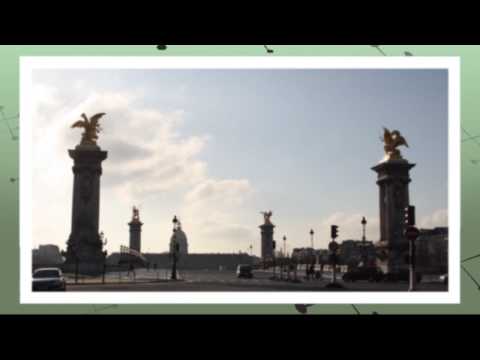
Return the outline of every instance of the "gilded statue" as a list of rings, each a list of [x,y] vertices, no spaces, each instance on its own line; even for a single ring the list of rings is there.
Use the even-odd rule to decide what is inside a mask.
[[[267,212],[261,212],[261,213],[264,217],[265,224],[272,225],[271,220],[270,220],[273,214],[273,212],[271,211]]]
[[[132,220],[139,220],[139,209],[135,206],[133,206],[133,211]]]
[[[99,121],[106,113],[100,113],[91,117],[90,119],[84,114],[81,115],[83,119],[76,122],[70,128],[84,128],[84,133],[82,134],[82,138],[81,145],[96,145],[96,141],[98,140],[98,135],[102,130],[100,126]]]
[[[409,146],[405,139],[399,131],[395,130],[391,132],[386,128],[384,128],[384,135],[382,140],[385,144],[384,148],[385,152],[385,160],[401,160],[403,159],[399,150],[398,151],[398,147],[403,146],[409,147]]]

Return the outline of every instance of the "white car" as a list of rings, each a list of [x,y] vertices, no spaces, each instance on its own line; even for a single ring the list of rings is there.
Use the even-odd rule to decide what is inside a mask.
[[[33,275],[32,284],[33,291],[66,291],[66,282],[61,269],[57,268],[41,268],[34,271]]]

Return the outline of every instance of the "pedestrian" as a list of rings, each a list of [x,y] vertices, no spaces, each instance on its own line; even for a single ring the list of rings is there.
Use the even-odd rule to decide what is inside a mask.
[[[313,281],[314,278],[315,272],[315,264],[311,264],[310,269],[310,275]]]

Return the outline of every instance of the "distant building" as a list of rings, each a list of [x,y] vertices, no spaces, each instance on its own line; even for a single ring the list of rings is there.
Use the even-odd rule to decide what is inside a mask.
[[[294,248],[292,252],[292,258],[294,258],[297,263],[301,264],[317,262],[318,258],[317,255],[317,251],[312,248]]]
[[[425,274],[442,274],[448,272],[448,228],[442,227],[443,228],[425,229],[420,230],[421,235],[416,242],[416,266],[418,271]]]
[[[35,266],[58,266],[64,263],[64,259],[61,254],[59,247],[55,245],[40,245],[38,249],[32,249],[32,264]]]
[[[182,256],[180,256],[178,264],[179,271],[186,270],[236,270],[236,267],[241,264],[247,264],[252,265],[259,262],[259,258],[251,256],[245,253],[237,254],[189,254]],[[158,254],[148,253],[143,255],[147,258],[150,265],[156,264],[157,268],[171,268],[171,258],[169,253],[164,253]]]
[[[170,240],[170,250],[171,252],[173,248],[174,240],[179,246],[179,252],[180,256],[184,255],[182,256],[188,255],[188,241],[187,237],[185,233],[182,229],[180,225],[175,231]]]
[[[212,270],[216,271],[221,270],[227,270],[231,271],[236,270],[237,266],[241,264],[252,265],[260,263],[261,259],[257,257],[253,257],[245,253],[237,254],[189,254],[180,257],[178,263],[179,271],[186,270]],[[172,260],[169,252],[163,253],[145,253],[141,254],[146,258],[149,267],[152,268],[155,264],[158,269],[170,269],[172,265]],[[110,268],[121,267],[126,268],[126,265],[123,261],[122,253],[116,252],[111,254],[107,258],[107,264]]]
[[[373,242],[369,241],[364,242],[360,240],[346,240],[339,244],[339,255],[340,261],[343,265],[347,265],[348,267],[353,268],[366,265],[367,266],[374,266],[376,262],[376,251]]]

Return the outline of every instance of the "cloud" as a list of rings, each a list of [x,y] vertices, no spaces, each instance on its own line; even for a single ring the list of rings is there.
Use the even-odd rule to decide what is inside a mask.
[[[248,180],[244,179],[236,180],[225,180],[209,179],[200,183],[185,195],[181,212],[182,217],[188,218],[190,222],[189,226],[194,232],[197,237],[205,239],[202,246],[212,249],[218,247],[218,242],[230,243],[234,252],[239,248],[246,249],[258,237],[254,227],[250,223],[245,214],[254,213],[250,201],[254,192],[252,187]]]
[[[217,239],[221,239],[229,241],[236,240],[246,240],[257,234],[251,228],[238,224],[226,223],[214,222],[210,221],[206,221],[198,224],[202,226],[202,230],[198,233],[204,236],[211,237]]]
[[[242,203],[243,198],[243,194],[251,192],[251,187],[248,181],[244,179],[240,180],[220,180],[208,179],[198,185],[188,193],[186,194],[185,198],[187,202],[195,203],[209,201],[229,201],[229,205]]]
[[[136,159],[144,157],[148,157],[153,155],[150,149],[137,145],[129,143],[124,140],[114,140],[110,142],[108,150],[110,154],[109,159],[117,163],[120,162],[127,162]]]
[[[379,232],[379,218],[374,216],[369,216],[358,212],[354,213],[340,212],[336,212],[323,219],[321,223],[322,224],[321,228],[324,229],[322,235],[326,238],[330,238],[330,226],[335,225],[339,226],[339,234],[340,240],[362,240],[362,227],[361,222],[364,215],[367,221],[366,230],[366,236],[367,240],[375,242],[379,240],[380,233]]]
[[[132,204],[147,203],[148,215],[155,219],[154,213],[176,211],[187,226],[186,231],[192,244],[191,250],[204,251],[222,248],[221,240],[225,249],[247,240],[249,245],[254,232],[241,215],[246,212],[251,213],[246,202],[254,190],[247,179],[212,179],[208,173],[208,164],[200,159],[200,155],[208,144],[209,134],[184,136],[181,132],[185,114],[183,110],[165,112],[160,109],[146,108],[142,101],[140,94],[126,91],[96,91],[83,82],[77,82],[71,89],[58,89],[42,83],[36,83],[34,130],[34,233],[38,235],[39,243],[45,242],[45,236],[50,237],[48,241],[63,246],[69,234],[71,197],[73,178],[71,170],[72,162],[67,150],[72,149],[80,142],[82,130],[69,128],[84,112],[89,116],[103,111],[107,114],[101,121],[103,132],[99,135],[98,145],[108,152],[108,158],[103,162],[102,189],[102,228],[111,229],[109,238],[120,240],[124,231],[115,218],[123,208],[129,209]],[[167,205],[157,200],[165,195],[171,203]],[[50,204],[46,216],[41,216],[45,211],[45,204]],[[150,226],[144,235],[148,236]]]
[[[428,216],[422,217],[419,223],[420,227],[426,229],[431,229],[437,227],[444,227],[448,226],[448,210],[446,209],[439,209],[434,212]]]
[[[115,192],[127,201],[142,201],[159,191],[177,190],[183,186],[191,186],[206,179],[206,164],[196,158],[204,148],[209,136],[198,136],[182,137],[179,130],[183,121],[183,110],[165,113],[155,109],[146,109],[141,107],[135,94],[124,92],[94,92],[70,108],[67,104],[71,105],[72,99],[66,99],[56,90],[45,85],[38,85],[39,91],[47,95],[37,97],[37,110],[35,136],[35,148],[39,149],[34,163],[41,164],[36,170],[50,172],[50,162],[40,161],[46,158],[54,160],[56,156],[59,162],[66,166],[71,160],[66,156],[66,149],[72,148],[79,143],[82,129],[70,129],[70,125],[83,113],[91,116],[99,111],[108,113],[101,121],[103,131],[98,142],[99,146],[108,151],[108,158],[103,164],[104,171],[102,179],[104,187],[113,187]],[[50,142],[44,142],[47,135]]]

